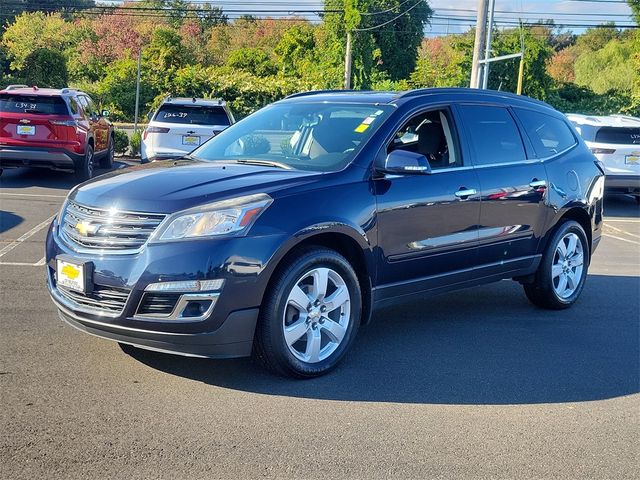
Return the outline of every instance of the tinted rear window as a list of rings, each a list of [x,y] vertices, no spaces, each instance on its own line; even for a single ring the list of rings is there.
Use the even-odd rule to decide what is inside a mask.
[[[502,107],[471,105],[460,105],[460,112],[469,133],[470,139],[474,152],[474,162],[478,165],[494,164],[514,162],[525,160],[526,156],[520,134],[513,118],[507,109]]]
[[[67,106],[62,97],[37,96],[2,94],[0,97],[0,112],[35,114],[60,115],[70,115]]]
[[[540,158],[544,158],[552,156],[576,144],[576,140],[569,126],[561,119],[541,113],[526,109],[515,108],[515,110],[527,133],[532,143],[537,156]]]
[[[636,145],[640,144],[640,127],[602,127],[596,132],[595,142],[613,144],[632,145]]]
[[[208,125],[214,125],[229,126],[230,122],[226,112],[223,107],[209,106],[189,106],[165,104],[161,106],[154,119],[155,121],[169,123]]]

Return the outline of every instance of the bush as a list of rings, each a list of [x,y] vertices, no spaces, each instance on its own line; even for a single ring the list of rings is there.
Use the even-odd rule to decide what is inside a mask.
[[[129,146],[129,138],[127,133],[122,130],[114,129],[114,149],[117,154],[124,154]]]
[[[138,156],[140,153],[141,142],[142,140],[141,135],[141,131],[138,130],[132,134],[130,141],[131,153],[134,156]]]
[[[550,104],[555,108],[564,113],[576,113],[596,115],[607,115],[620,113],[624,113],[636,116],[640,114],[638,107],[633,105],[630,95],[624,93],[613,91],[606,92],[605,94],[597,94],[588,88],[577,86],[573,84],[563,84],[556,89],[550,92],[546,100]]]

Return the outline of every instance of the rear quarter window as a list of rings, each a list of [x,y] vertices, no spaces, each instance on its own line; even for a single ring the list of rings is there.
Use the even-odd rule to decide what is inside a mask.
[[[156,115],[154,120],[159,122],[185,124],[219,126],[226,126],[230,125],[230,120],[224,108],[216,106],[190,106],[165,104],[161,106]]]
[[[474,152],[474,163],[478,165],[485,165],[516,162],[525,160],[526,156],[519,130],[513,118],[507,108],[498,106],[474,105],[459,105],[459,110],[466,128],[470,142]]]
[[[538,158],[544,158],[552,156],[569,148],[578,143],[568,124],[562,119],[528,109],[516,108],[514,109],[533,145],[536,154]]]
[[[640,127],[602,127],[598,129],[595,138],[595,142],[602,143],[625,145],[640,145]]]
[[[37,96],[6,94],[0,95],[0,112],[13,113],[37,114],[50,115],[69,115],[68,107],[61,97]]]

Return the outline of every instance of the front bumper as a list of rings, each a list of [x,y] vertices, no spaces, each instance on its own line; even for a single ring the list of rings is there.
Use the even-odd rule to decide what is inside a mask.
[[[214,358],[230,358],[250,355],[259,309],[271,269],[267,264],[282,241],[282,236],[275,235],[258,238],[239,237],[226,239],[190,241],[148,245],[137,253],[118,255],[87,254],[75,252],[58,237],[55,220],[49,230],[46,243],[46,263],[49,291],[62,319],[69,324],[89,334],[143,348],[184,355]],[[197,320],[184,319],[180,321],[158,318],[143,318],[140,310],[147,286],[152,283],[191,280],[208,280],[224,279],[224,284],[210,313],[204,318]],[[61,255],[69,256],[80,262],[91,262],[93,267],[92,277],[94,286],[101,289],[114,289],[125,293],[120,310],[113,312],[106,312],[86,307],[56,288],[55,273],[56,258]]]
[[[73,171],[76,165],[83,161],[83,156],[65,149],[59,148],[21,147],[0,146],[0,168],[23,167],[29,167],[46,168],[54,170]]]

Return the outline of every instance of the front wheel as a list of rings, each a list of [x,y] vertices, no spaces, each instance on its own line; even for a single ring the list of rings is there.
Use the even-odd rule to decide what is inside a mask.
[[[357,276],[349,262],[335,251],[318,247],[302,249],[276,272],[265,298],[256,334],[256,354],[267,368],[279,374],[301,378],[309,378],[327,373],[337,365],[351,345],[356,335],[360,321],[362,308],[361,292]]]
[[[567,221],[558,228],[551,239],[532,283],[523,285],[526,295],[533,304],[548,309],[562,309],[570,307],[577,300],[581,293],[586,279],[590,256],[590,251],[585,233],[581,225],[574,221]]]

